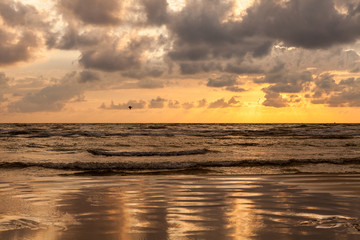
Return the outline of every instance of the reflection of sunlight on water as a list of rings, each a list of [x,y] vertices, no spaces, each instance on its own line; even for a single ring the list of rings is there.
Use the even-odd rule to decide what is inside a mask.
[[[13,175],[12,179],[0,182],[0,239],[53,239],[120,239],[124,240],[141,239],[270,239],[266,237],[290,239],[295,234],[312,234],[317,237],[316,229],[335,229],[346,234],[349,228],[356,232],[359,221],[352,209],[357,209],[358,197],[334,201],[320,191],[310,193],[303,190],[314,185],[323,186],[322,182],[327,179],[327,184],[340,189],[338,182],[353,181],[350,189],[357,190],[360,177],[352,177],[326,176],[317,185],[320,176],[302,176],[240,177],[163,175],[155,176],[117,176],[95,177],[46,177],[32,180]]]

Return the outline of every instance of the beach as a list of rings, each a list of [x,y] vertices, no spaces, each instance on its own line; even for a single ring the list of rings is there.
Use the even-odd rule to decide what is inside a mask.
[[[0,183],[0,239],[217,239],[358,239],[360,235],[360,174],[328,174],[220,175],[212,173],[198,173],[189,171],[185,174],[171,172],[134,175],[91,176],[74,174],[50,176],[38,169],[34,169],[25,173],[20,170],[1,172],[2,179]]]

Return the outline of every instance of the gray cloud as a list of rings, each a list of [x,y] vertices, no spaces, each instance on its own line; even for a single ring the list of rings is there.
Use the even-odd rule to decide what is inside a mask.
[[[202,108],[207,107],[207,103],[206,99],[202,99],[198,101],[194,102],[186,102],[182,103],[177,100],[169,100],[159,97],[157,97],[157,98],[149,100],[131,100],[125,103],[114,104],[113,100],[109,106],[108,106],[104,103],[99,107],[102,109],[116,109],[123,110],[128,109],[128,106],[132,106],[134,110],[135,109],[143,109],[147,108],[148,109],[165,108],[165,107],[178,109],[180,108],[187,109],[198,108]],[[228,107],[232,107],[239,106],[239,101],[236,100],[237,97],[233,97],[227,102],[226,103]]]
[[[262,104],[262,105],[272,107],[280,108],[289,106],[288,101],[281,96],[278,92],[274,92],[267,88],[265,88],[262,90],[266,93],[265,95],[265,99],[266,99]]]
[[[311,96],[313,104],[325,104],[331,107],[360,107],[360,78],[354,79],[356,78],[350,78],[342,80],[337,83],[334,79],[332,75],[327,74],[323,74],[317,78],[315,82],[316,86],[313,90],[313,95]]]
[[[180,108],[181,106],[180,102],[176,100],[169,100],[168,105],[169,108]]]
[[[241,106],[240,101],[238,101],[236,96],[235,96],[233,97],[227,101],[226,102],[224,98],[220,99],[219,99],[209,104],[208,108],[220,108],[235,107],[239,107]]]
[[[164,85],[163,81],[159,80],[155,80],[145,79],[143,80],[139,80],[137,84],[137,87],[140,88],[145,88],[149,89],[162,88],[164,87]]]
[[[182,104],[182,107],[185,109],[190,109],[195,107],[194,103],[190,102],[186,102]]]
[[[80,85],[78,84],[79,78],[79,74],[75,72],[68,74],[62,79],[59,82],[49,86],[47,86],[37,91],[33,91],[26,94],[23,98],[16,102],[13,102],[8,105],[8,110],[11,112],[31,112],[54,111],[59,111],[63,109],[67,103],[73,99],[81,99],[82,94],[85,89]]]
[[[198,105],[197,106],[198,108],[205,107],[207,104],[207,100],[206,99],[202,99],[198,101]]]
[[[149,104],[149,108],[162,108],[164,107],[166,102],[167,102],[167,100],[160,97],[158,97],[155,99],[150,100]]]
[[[95,47],[107,38],[106,32],[105,32],[98,30],[87,31],[80,33],[79,32],[77,27],[72,25],[69,25],[65,30],[64,32],[55,45],[56,47],[57,48],[66,50],[75,49],[81,49],[89,47]]]
[[[102,25],[118,25],[121,21],[120,13],[121,7],[121,1],[115,0],[59,0],[59,8],[64,12],[78,19],[87,24]]]
[[[312,75],[310,71],[296,72],[290,72],[283,68],[279,68],[279,71],[277,71],[277,67],[265,75],[265,77],[256,79],[253,81],[256,83],[269,83],[273,84],[267,90],[278,93],[298,93],[302,91],[307,87],[309,83],[313,81]]]
[[[223,75],[217,78],[209,78],[208,81],[207,86],[210,87],[215,87],[219,88],[220,87],[224,87],[233,86],[238,84],[237,80],[237,76],[231,75]]]
[[[129,105],[130,106],[134,109],[142,109],[146,108],[147,104],[146,101],[142,100],[130,100],[126,103],[118,104],[114,104],[113,101],[112,101],[110,106],[106,106],[104,102],[100,107],[100,108],[105,109],[115,109],[122,110],[129,109]]]
[[[175,45],[169,52],[169,57],[175,61],[188,61],[221,60],[234,58],[239,59],[243,58],[248,53],[252,53],[254,57],[259,57],[268,54],[272,46],[272,40],[263,36],[261,38],[254,35],[248,35],[245,31],[241,31],[242,22],[227,21],[223,21],[227,18],[227,14],[233,9],[233,1],[224,1],[214,0],[212,1],[188,1],[186,6],[180,12],[173,14],[171,20],[167,25],[175,37]]]
[[[4,73],[0,72],[0,103],[3,102],[7,101],[7,98],[4,97],[4,93],[9,87],[9,83],[11,79],[7,77],[6,76]]]
[[[245,89],[238,86],[240,84],[237,79],[237,76],[233,75],[223,75],[217,78],[209,78],[208,81],[207,86],[210,87],[222,88],[225,90],[235,92],[242,92],[246,91]]]
[[[168,4],[166,0],[141,0],[142,4],[144,5],[147,18],[149,24],[160,25],[161,25],[168,22],[168,17],[167,10]]]
[[[29,59],[32,57],[35,50],[39,44],[39,40],[35,34],[30,31],[25,31],[18,36],[15,34],[8,32],[4,30],[0,29],[0,65],[9,65],[17,62],[30,60]],[[14,41],[15,38],[18,41]]]
[[[144,51],[150,47],[152,39],[147,37],[143,37],[138,39],[133,39],[129,42],[127,46],[121,49],[118,49],[117,42],[115,40],[112,44],[104,43],[100,46],[94,49],[88,49],[83,51],[81,57],[79,61],[85,68],[89,68],[96,69],[109,72],[141,68],[141,57]]]
[[[206,63],[180,63],[180,70],[181,74],[187,75],[191,75],[203,72],[218,71],[222,71],[223,68],[220,63],[208,62]]]
[[[229,86],[225,88],[225,90],[233,92],[243,92],[247,91],[246,89],[236,86]]]
[[[21,26],[19,27],[25,26],[29,28],[44,28],[49,27],[49,23],[46,20],[45,16],[38,11],[34,6],[29,5],[25,5],[20,2],[15,1],[11,0],[3,0],[0,3],[0,16],[8,26]]]
[[[80,73],[79,80],[77,80],[81,83],[92,82],[101,80],[100,79],[100,78],[98,74],[94,72],[90,71],[83,71]]]
[[[52,32],[52,26],[46,13],[40,12],[33,6],[10,0],[4,0],[0,2],[0,20],[1,24],[0,35],[0,65],[10,65],[18,62],[30,60],[35,54],[38,49],[44,45],[42,44],[51,42],[54,37]]]
[[[335,44],[339,44],[353,42],[358,38],[360,33],[359,26],[360,23],[357,11],[348,11],[347,15],[339,13],[333,0],[291,0],[287,1],[271,0],[256,1],[254,5],[247,10],[247,14],[242,23],[242,31],[252,34],[257,34],[261,33],[271,38],[283,41],[288,45],[309,48],[326,48]],[[350,10],[351,4],[344,4],[344,6]]]

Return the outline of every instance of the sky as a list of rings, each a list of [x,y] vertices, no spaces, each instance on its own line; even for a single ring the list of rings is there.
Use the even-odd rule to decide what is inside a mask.
[[[360,0],[99,0],[0,0],[0,122],[109,122],[116,123],[137,122],[272,123],[279,122],[302,123],[360,122]]]

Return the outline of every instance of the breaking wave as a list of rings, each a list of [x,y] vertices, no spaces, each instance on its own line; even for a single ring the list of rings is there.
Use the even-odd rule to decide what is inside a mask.
[[[139,156],[137,157],[145,156],[172,156],[191,155],[205,154],[210,151],[206,149],[197,149],[191,150],[177,151],[157,152],[114,152],[98,150],[93,149],[89,149],[88,152],[94,155],[109,156]]]
[[[99,171],[106,170],[116,170],[121,171],[132,170],[136,171],[149,170],[168,170],[185,169],[227,167],[249,167],[270,166],[279,167],[294,166],[310,164],[336,164],[340,165],[349,164],[360,164],[360,158],[346,158],[342,159],[299,159],[277,160],[252,160],[230,161],[197,161],[199,162],[191,161],[170,161],[148,162],[141,161],[131,162],[73,162],[69,163],[59,162],[0,162],[0,169],[38,167],[52,169],[88,171],[87,170]]]

